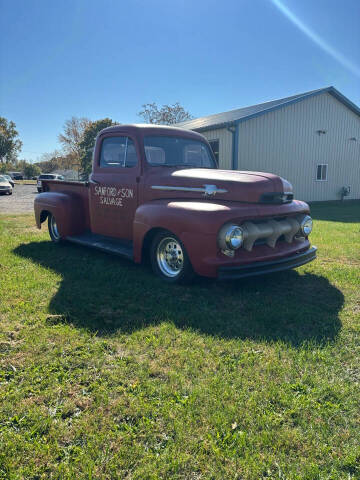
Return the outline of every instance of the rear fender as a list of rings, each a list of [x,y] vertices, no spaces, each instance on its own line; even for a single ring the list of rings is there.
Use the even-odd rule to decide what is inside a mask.
[[[40,194],[35,198],[34,205],[35,216],[36,224],[39,229],[41,228],[41,223],[45,221],[49,213],[55,217],[60,235],[63,239],[68,236],[82,233],[85,230],[86,220],[85,212],[82,204],[83,200],[77,195],[58,192],[45,192]]]

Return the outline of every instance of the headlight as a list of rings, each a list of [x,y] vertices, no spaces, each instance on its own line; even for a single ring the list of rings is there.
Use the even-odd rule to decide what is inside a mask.
[[[302,234],[306,237],[309,236],[312,231],[313,223],[312,218],[308,215],[306,215],[303,219],[300,224],[300,230]]]
[[[219,233],[218,241],[219,245],[222,250],[235,250],[241,247],[243,243],[244,233],[241,227],[232,224],[228,224],[223,226]]]
[[[243,231],[240,227],[236,226],[231,226],[227,232],[225,237],[226,245],[231,249],[235,250],[241,247],[241,246],[243,242]]]

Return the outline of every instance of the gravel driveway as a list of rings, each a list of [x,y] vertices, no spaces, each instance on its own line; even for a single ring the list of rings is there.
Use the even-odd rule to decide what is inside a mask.
[[[10,214],[17,213],[33,213],[34,209],[34,200],[37,193],[37,189],[36,185],[24,185],[16,184],[12,195],[0,195],[0,213],[6,213]]]

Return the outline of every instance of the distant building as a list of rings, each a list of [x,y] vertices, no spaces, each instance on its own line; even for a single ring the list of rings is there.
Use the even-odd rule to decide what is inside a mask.
[[[360,199],[360,109],[332,86],[281,99],[183,122],[176,126],[197,131],[204,135],[209,141],[222,169],[250,170],[271,172],[286,178],[293,184],[295,197],[309,201],[320,201],[340,199],[343,187],[350,187],[350,194],[345,198]]]

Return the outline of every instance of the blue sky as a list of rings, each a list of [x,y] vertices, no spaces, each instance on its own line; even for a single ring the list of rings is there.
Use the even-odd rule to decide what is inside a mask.
[[[155,101],[160,104],[179,102],[196,117],[228,110],[331,85],[335,87],[356,104],[360,106],[360,0],[179,0],[0,0],[0,115],[15,121],[24,145],[20,157],[35,161],[42,153],[59,148],[57,137],[65,120],[73,116],[85,116],[94,120],[108,116],[122,123],[140,122],[138,115],[142,104]]]

